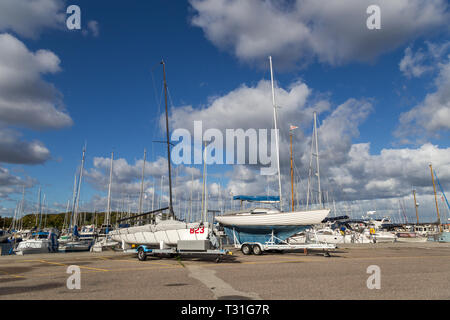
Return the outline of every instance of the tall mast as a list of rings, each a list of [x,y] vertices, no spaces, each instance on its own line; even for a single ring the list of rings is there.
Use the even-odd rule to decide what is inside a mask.
[[[141,188],[140,189],[139,207],[139,212],[137,213],[141,214],[142,212],[142,199],[143,195],[144,181],[145,171],[146,153],[146,149],[144,149],[144,158],[142,170]]]
[[[41,187],[39,187],[38,198],[38,205],[39,221],[39,228],[38,228],[40,231],[42,219],[42,214],[41,197]]]
[[[316,160],[317,169],[318,187],[319,205],[322,206],[322,196],[320,182],[319,160],[318,143],[318,139],[317,126],[316,121],[317,123],[317,116],[316,112],[313,113],[314,117],[314,126],[315,138],[316,144],[315,142]]]
[[[435,184],[433,172],[432,166],[431,162],[429,165],[431,173],[433,186],[434,193],[435,199],[436,208],[438,220],[437,221],[440,226],[440,215],[439,210],[437,197]]]
[[[273,75],[272,58],[273,57],[269,56],[270,67],[271,77],[272,99],[274,111],[274,125],[276,140],[276,152],[277,158],[278,180],[279,191],[280,205],[280,209],[282,212],[283,208],[282,196],[281,181],[280,164],[279,157],[279,138],[278,134],[277,117],[277,108],[275,100],[274,82]]]
[[[151,211],[154,211],[154,207],[155,191],[155,178],[153,178],[153,183],[152,198],[152,207]]]
[[[192,221],[191,220],[192,214],[192,208],[193,192],[193,184],[194,172],[195,171],[191,170],[191,180],[190,201],[190,205],[188,218],[188,222]]]
[[[173,218],[174,216],[173,206],[172,199],[172,191],[171,170],[171,165],[170,144],[169,129],[168,114],[167,93],[166,73],[165,72],[165,63],[163,59],[161,62],[162,66],[163,64],[164,83],[165,103],[166,125],[167,150],[168,162],[169,187],[169,213]]]
[[[292,203],[291,210],[294,211],[294,182],[293,165],[293,161],[292,142],[292,130],[290,130],[290,162],[291,184],[291,193]]]
[[[105,222],[106,227],[107,225],[107,230],[110,223],[111,207],[111,192],[112,180],[113,166],[114,152],[111,153],[110,168],[110,172],[108,190],[107,209],[106,217]]]
[[[416,190],[413,190],[414,202],[415,210],[416,212],[417,224],[419,224],[418,207],[418,205],[416,199]]]
[[[77,183],[77,176],[75,173],[74,178],[73,194],[72,203],[72,209],[70,217],[68,226],[69,230],[73,227],[72,226],[74,214],[76,202]]]
[[[78,209],[80,194],[81,189],[81,185],[83,174],[85,158],[86,146],[83,149],[81,166],[80,171],[80,173],[78,181],[78,188],[76,198],[76,204],[74,214],[74,221],[75,225],[77,224],[78,214]]]
[[[207,214],[207,180],[206,182],[207,177],[206,156],[206,142],[205,140],[204,144],[203,163],[204,161],[203,176],[203,185],[202,204],[202,220],[200,221],[204,222],[206,220]]]

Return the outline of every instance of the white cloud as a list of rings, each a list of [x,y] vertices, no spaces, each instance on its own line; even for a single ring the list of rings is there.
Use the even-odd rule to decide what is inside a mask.
[[[449,13],[446,0],[425,1],[421,0],[401,1],[379,0],[375,2],[370,0],[335,0],[327,1],[326,5],[314,0],[278,1],[249,0],[245,1],[227,0],[189,0],[195,13],[191,21],[193,25],[202,28],[207,38],[218,47],[230,51],[242,61],[251,62],[263,60],[272,54],[279,65],[305,64],[315,57],[321,62],[333,65],[341,64],[351,61],[371,61],[381,54],[394,49],[406,42],[440,28],[448,28]],[[369,16],[366,12],[367,7],[374,4],[380,5],[381,13],[381,30],[368,30],[365,22]]]
[[[29,177],[22,178],[18,176],[14,175],[7,169],[3,167],[0,167],[0,199],[5,200],[11,200],[10,195],[22,193],[23,187],[30,188],[36,183],[35,180]]]
[[[53,52],[46,50],[40,50],[34,53],[28,50],[24,44],[14,37],[8,34],[0,34],[0,122],[9,125],[19,126],[34,129],[56,129],[66,127],[72,125],[72,120],[62,107],[61,96],[59,92],[52,84],[48,83],[40,77],[44,74],[52,74],[60,71],[60,60]]]
[[[64,0],[2,0],[0,3],[0,31],[12,31],[22,36],[30,38],[36,38],[41,33],[43,29],[50,28],[63,28],[66,15],[64,11]]]
[[[419,77],[426,72],[432,70],[432,67],[424,64],[426,59],[426,55],[422,51],[418,51],[415,53],[412,52],[411,47],[407,47],[405,50],[405,55],[402,59],[399,64],[400,71],[406,76],[410,78],[413,77]]]
[[[20,139],[20,134],[13,130],[0,128],[0,162],[16,164],[40,164],[50,159],[50,151],[39,141],[24,141]]]
[[[442,133],[447,136],[450,129],[450,59],[445,63],[439,65],[439,73],[435,81],[436,91],[427,94],[423,101],[407,112],[400,114],[400,124],[394,134],[398,137],[414,136],[426,134],[434,136],[438,135]]]
[[[83,29],[82,33],[83,33],[84,36],[86,36],[90,34],[92,34],[93,37],[98,37],[100,34],[100,30],[98,21],[92,20],[87,23],[87,29]]]

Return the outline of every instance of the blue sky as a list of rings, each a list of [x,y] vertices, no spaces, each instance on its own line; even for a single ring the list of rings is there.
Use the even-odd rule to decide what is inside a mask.
[[[94,157],[109,158],[111,151],[132,165],[142,157],[144,147],[148,149],[148,162],[156,161],[158,156],[165,156],[164,146],[151,141],[164,139],[164,135],[159,126],[159,117],[163,114],[157,102],[161,93],[162,69],[159,65],[153,72],[154,84],[152,78],[152,69],[163,57],[167,65],[167,76],[171,99],[175,109],[189,105],[196,109],[212,107],[216,98],[225,96],[244,85],[254,89],[261,79],[269,80],[268,64],[263,60],[269,55],[247,47],[245,53],[240,52],[236,33],[250,38],[262,36],[251,25],[253,18],[228,27],[227,21],[235,21],[235,17],[227,17],[226,1],[212,1],[79,1],[39,0],[60,5],[59,9],[47,14],[62,14],[70,3],[81,7],[82,30],[66,30],[64,21],[57,20],[53,26],[41,26],[31,10],[27,23],[40,32],[34,38],[22,33],[18,26],[0,25],[0,33],[8,33],[21,42],[32,52],[44,49],[51,51],[60,59],[60,71],[52,74],[42,74],[41,78],[55,87],[62,94],[62,102],[74,125],[57,129],[37,130],[3,121],[3,127],[20,132],[22,141],[40,141],[50,152],[51,158],[33,165],[0,161],[0,166],[9,170],[10,175],[25,179],[29,176],[34,182],[27,192],[27,200],[34,201],[40,184],[49,199],[57,207],[71,197],[74,175],[80,163],[82,146],[87,143],[86,167],[88,171],[94,169]],[[355,125],[356,133],[348,136],[352,145],[370,143],[370,155],[377,157],[384,149],[417,150],[427,143],[434,145],[439,152],[439,170],[441,181],[449,190],[450,176],[450,161],[442,158],[450,153],[449,125],[421,132],[419,136],[393,134],[399,129],[401,115],[424,103],[426,96],[435,92],[441,66],[448,63],[447,52],[434,60],[415,61],[431,68],[418,77],[408,77],[399,68],[407,47],[412,48],[413,56],[421,50],[427,55],[427,42],[443,47],[449,40],[447,23],[439,24],[440,16],[431,21],[421,21],[415,36],[405,31],[390,42],[391,34],[402,32],[389,29],[390,23],[397,15],[381,0],[386,24],[382,25],[383,37],[364,42],[359,35],[354,36],[355,49],[349,54],[342,41],[336,44],[336,52],[342,47],[343,54],[335,59],[305,41],[305,52],[301,38],[295,44],[282,42],[273,53],[277,86],[286,90],[300,79],[311,91],[307,104],[313,105],[314,99],[326,99],[331,106],[319,114],[319,120],[331,119],[333,111],[350,99],[370,102],[372,110]],[[237,169],[224,166],[212,166],[209,170],[211,183],[215,182],[234,190],[231,172]],[[285,12],[275,6],[268,9],[255,0],[240,9],[243,14],[249,9],[260,10],[269,17],[273,15],[291,24],[293,17],[284,17]],[[10,214],[20,196],[16,183],[0,197],[0,205],[6,214]],[[96,193],[105,197],[105,189],[91,180],[83,184],[82,200],[88,203]],[[379,198],[409,197],[413,179],[405,176],[395,183],[406,190],[391,195],[380,194]],[[447,2],[432,2],[436,14],[448,18]],[[424,195],[431,195],[427,180],[428,168],[424,165],[420,183]],[[374,168],[373,175],[367,174],[359,177],[363,186],[379,174]],[[304,132],[305,146],[311,132],[312,122],[300,128]],[[373,40],[374,56],[364,59],[364,53]],[[88,28],[88,21],[98,22],[98,35]],[[411,1],[406,11],[414,13],[415,6],[422,1]],[[203,23],[212,17],[221,17],[216,25]],[[303,14],[309,1],[305,1],[297,19],[306,19]],[[335,200],[356,199],[353,195],[342,195]],[[442,104],[445,113],[450,103],[445,100]],[[352,46],[353,34],[349,34],[348,46]],[[312,16],[322,14],[320,10],[312,10]],[[368,15],[362,12],[360,17],[365,21]],[[420,127],[416,120],[409,125]],[[344,16],[339,25],[347,23]],[[266,113],[270,122],[271,109]],[[290,119],[295,124],[302,120]],[[204,20],[195,22],[195,16]],[[341,5],[352,7],[344,1]],[[417,155],[412,155],[410,159],[417,159]],[[372,198],[377,199],[378,190]]]

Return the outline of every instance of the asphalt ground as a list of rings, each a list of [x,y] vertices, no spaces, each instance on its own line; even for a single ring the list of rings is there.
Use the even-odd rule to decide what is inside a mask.
[[[213,258],[159,258],[148,257],[147,261],[138,261],[136,255],[110,251],[99,253],[84,252],[80,253],[33,254],[22,256],[0,256],[0,300],[17,299],[57,300],[61,299],[102,300],[118,299],[135,300],[149,299],[153,300],[242,299],[286,300],[309,299],[395,299],[450,299],[450,243],[428,243],[414,244],[396,244],[342,245],[328,258],[319,253],[290,252],[286,253],[269,253],[259,256],[245,256],[234,248],[232,256],[228,256],[217,264]],[[66,271],[72,265],[80,267],[80,289],[68,289],[74,282],[67,280],[74,275]],[[372,270],[368,273],[368,266],[379,270],[379,288],[369,289],[367,283],[374,285]]]

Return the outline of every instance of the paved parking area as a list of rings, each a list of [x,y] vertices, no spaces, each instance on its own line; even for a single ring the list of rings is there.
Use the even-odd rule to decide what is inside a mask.
[[[328,258],[318,254],[306,254],[302,252],[265,254],[261,256],[244,256],[234,249],[234,256],[216,264],[213,259],[158,259],[150,257],[144,262],[138,261],[134,255],[117,252],[52,254],[0,257],[0,299],[160,299],[164,300],[209,299],[414,299],[450,299],[450,244],[438,243],[427,243],[415,245],[383,244],[365,246],[348,246],[340,248]],[[67,289],[67,279],[72,275],[66,272],[70,265],[78,266],[81,272],[80,279],[81,289]],[[380,289],[368,289],[367,281],[371,274],[367,273],[367,268],[373,264],[380,268]]]

